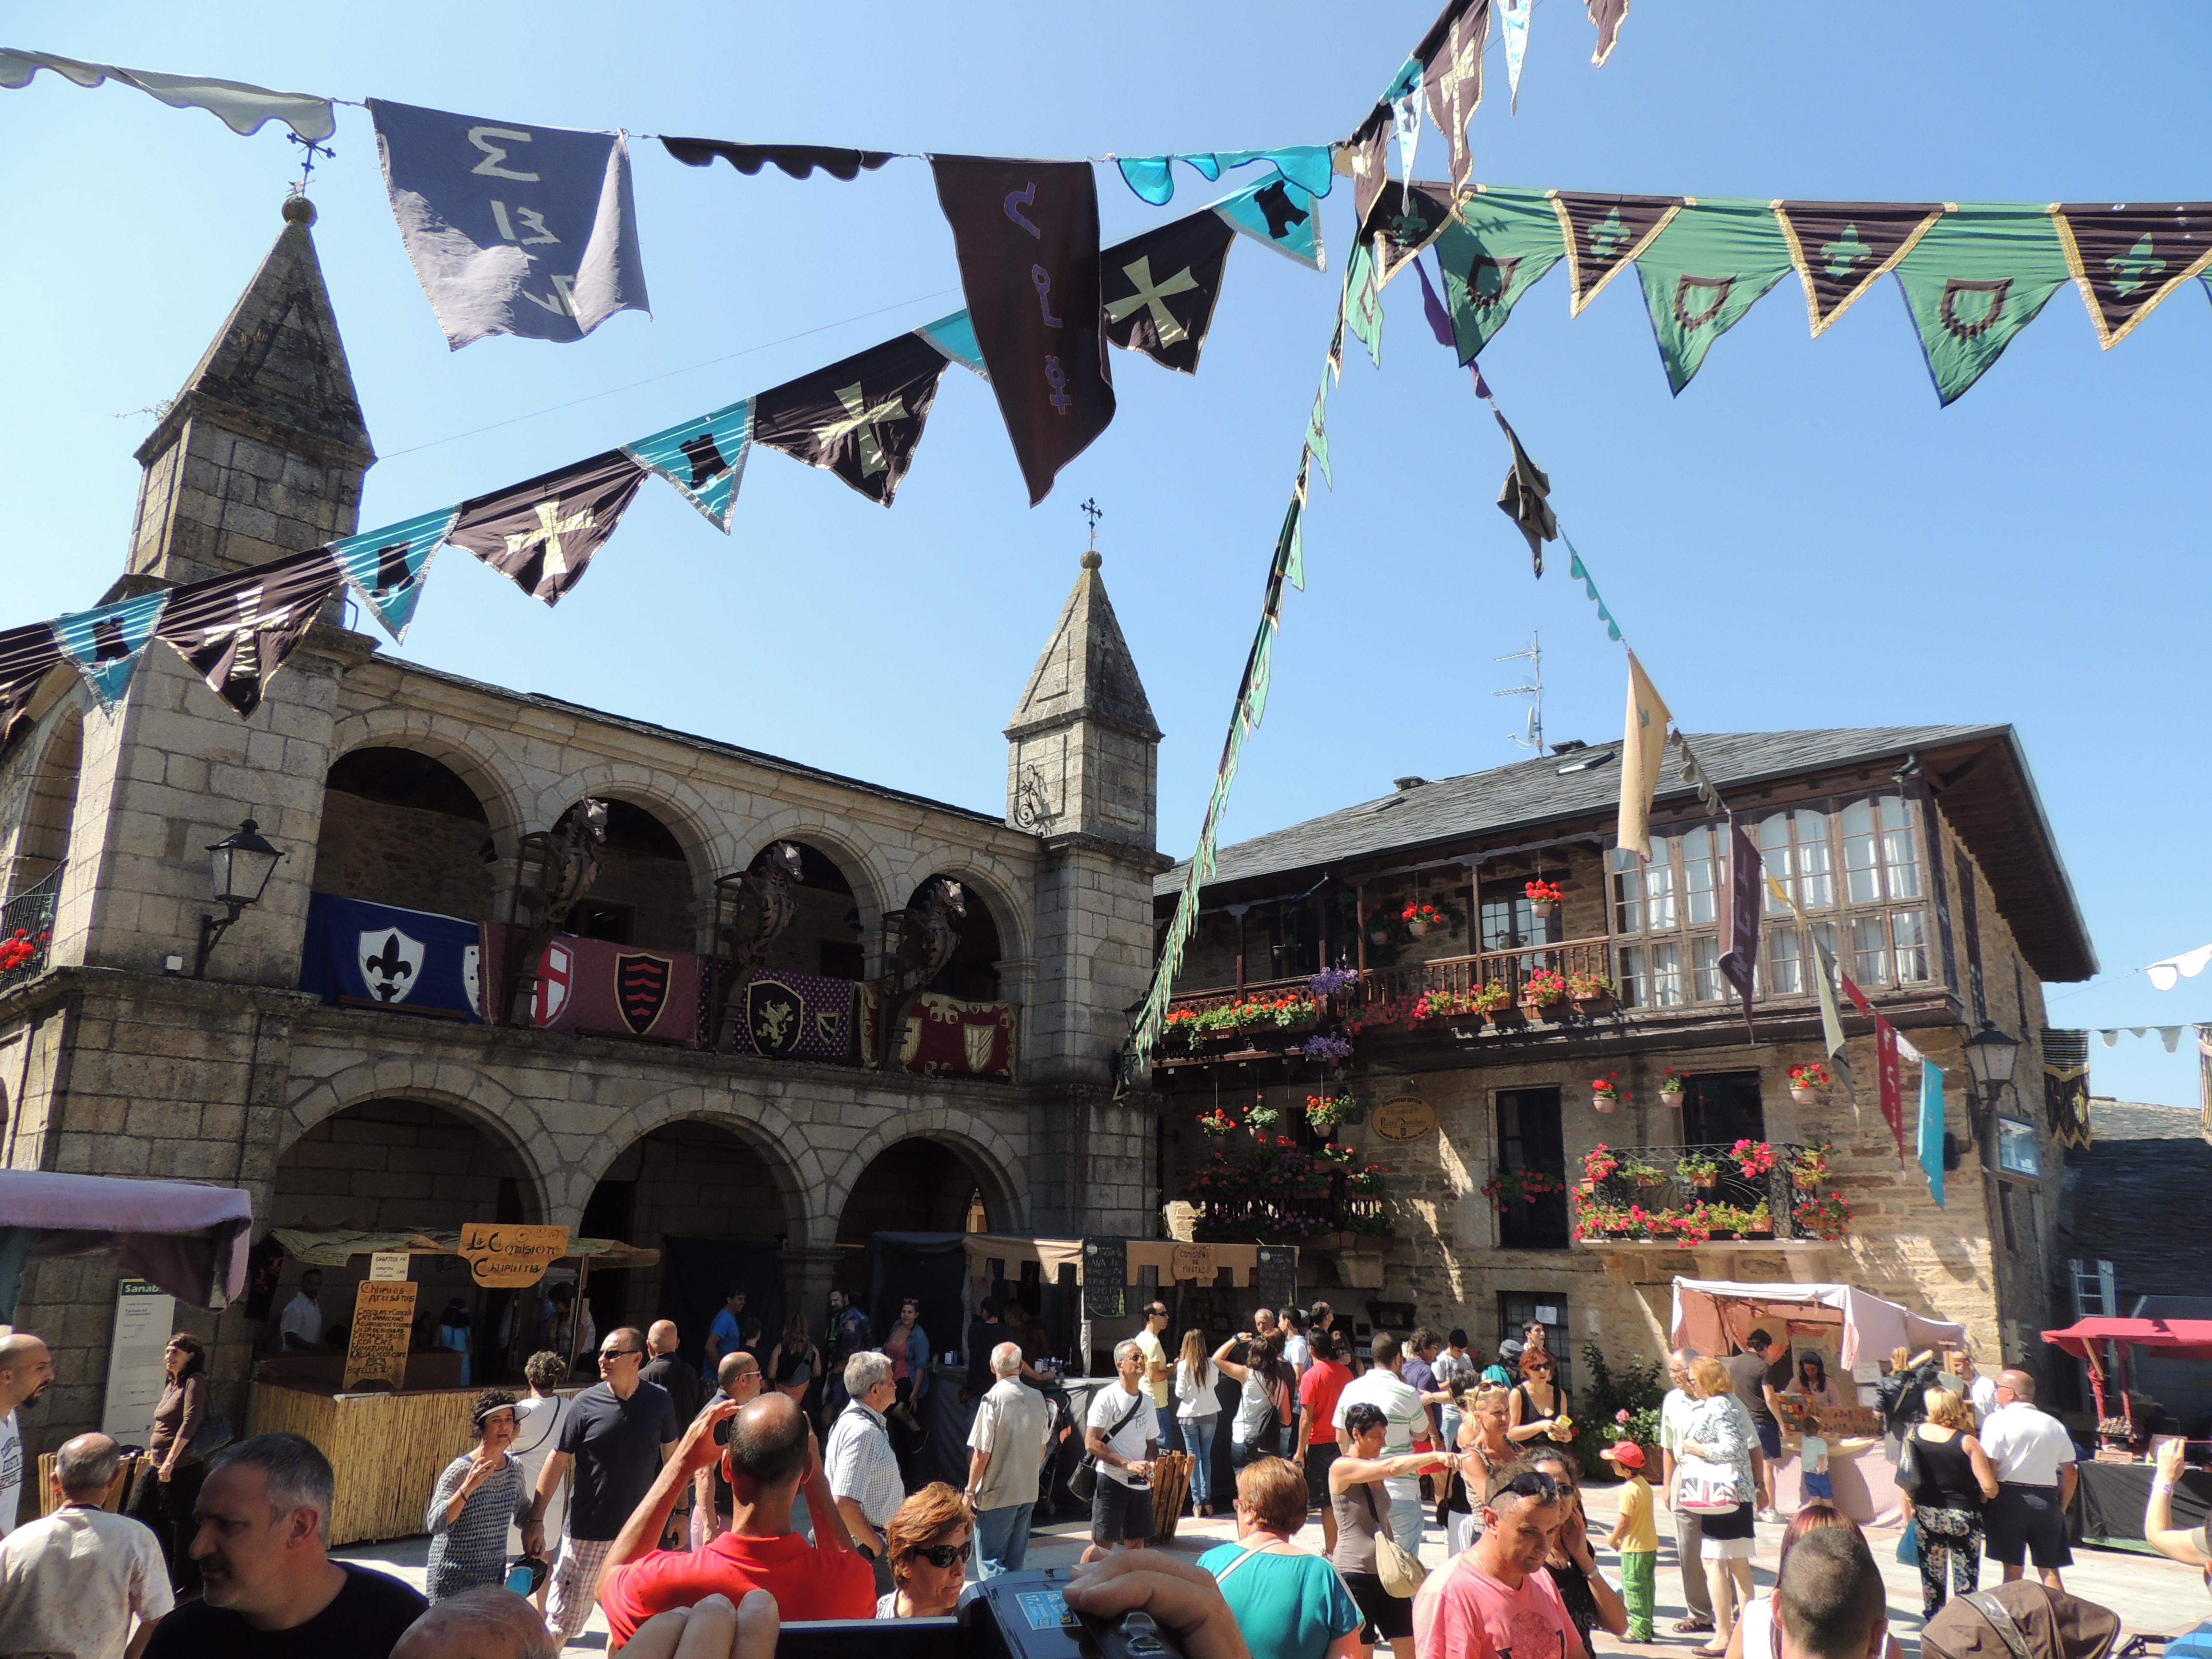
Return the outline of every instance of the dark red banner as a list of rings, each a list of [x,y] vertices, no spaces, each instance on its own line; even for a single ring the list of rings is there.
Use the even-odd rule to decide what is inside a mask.
[[[692,953],[653,951],[600,940],[558,934],[544,950],[526,1023],[539,1029],[647,1039],[697,1048],[702,1042],[702,960]],[[489,979],[495,976],[502,994],[495,1006],[506,1016],[504,995],[507,952],[517,930],[509,925],[485,924],[483,955]]]

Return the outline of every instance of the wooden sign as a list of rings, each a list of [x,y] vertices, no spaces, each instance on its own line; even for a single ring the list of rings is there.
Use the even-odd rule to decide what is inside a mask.
[[[1437,1119],[1433,1107],[1418,1097],[1404,1097],[1380,1103],[1373,1111],[1369,1126],[1373,1133],[1385,1140],[1401,1143],[1419,1139],[1437,1129]]]
[[[476,1285],[490,1288],[514,1288],[537,1284],[552,1263],[568,1253],[570,1230],[564,1226],[473,1223],[464,1226],[459,1236],[460,1254],[469,1261]]]
[[[369,1280],[357,1287],[341,1389],[349,1392],[363,1381],[381,1382],[396,1391],[403,1388],[417,1287],[412,1280],[386,1281]]]
[[[1217,1251],[1211,1244],[1178,1243],[1170,1256],[1170,1277],[1176,1282],[1193,1281],[1200,1285],[1212,1285],[1216,1279],[1219,1267]]]

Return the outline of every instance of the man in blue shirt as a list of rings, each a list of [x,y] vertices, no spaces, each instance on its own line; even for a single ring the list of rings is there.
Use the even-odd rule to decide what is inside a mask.
[[[713,1384],[717,1378],[720,1358],[738,1351],[742,1345],[741,1319],[747,1304],[747,1292],[739,1286],[723,1289],[724,1309],[714,1316],[706,1339],[701,1374],[703,1380]]]

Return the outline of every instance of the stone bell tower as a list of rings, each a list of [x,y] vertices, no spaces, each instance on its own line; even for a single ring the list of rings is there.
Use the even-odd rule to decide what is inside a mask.
[[[1039,881],[1036,994],[1028,1032],[1026,1075],[1039,1082],[1097,1083],[1107,1080],[1127,1024],[1127,1008],[1146,992],[1152,964],[1152,878],[1172,862],[1156,851],[1157,748],[1162,736],[1100,575],[1101,556],[1094,549],[1082,555],[1080,573],[1005,733],[1009,742],[1007,821],[1042,838],[1048,853]]]

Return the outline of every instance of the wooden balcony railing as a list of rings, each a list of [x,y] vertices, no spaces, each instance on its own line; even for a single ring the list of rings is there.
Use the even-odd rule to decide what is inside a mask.
[[[1468,995],[1486,984],[1503,983],[1515,1000],[1528,976],[1539,969],[1549,969],[1563,975],[1611,974],[1610,940],[1601,937],[1364,969],[1357,989],[1347,994],[1347,1010],[1413,1001],[1433,991]]]

